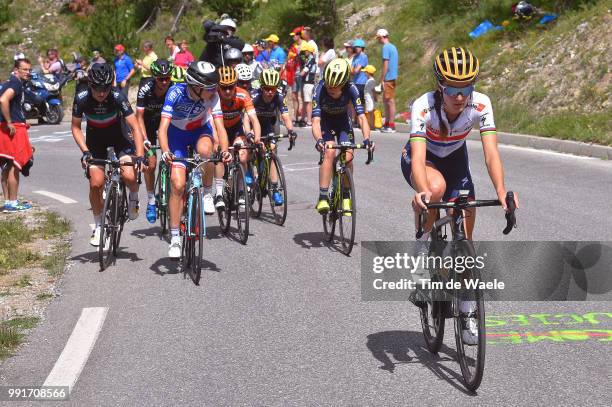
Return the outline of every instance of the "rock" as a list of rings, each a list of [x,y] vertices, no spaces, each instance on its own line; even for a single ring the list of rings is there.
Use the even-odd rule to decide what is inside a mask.
[[[577,31],[580,33],[582,33],[586,31],[589,25],[588,22],[584,22],[579,25],[578,24]]]
[[[359,24],[367,18],[371,17],[375,17],[383,13],[386,7],[381,5],[382,6],[371,7],[363,10],[345,19],[345,28],[349,30],[353,28]]]

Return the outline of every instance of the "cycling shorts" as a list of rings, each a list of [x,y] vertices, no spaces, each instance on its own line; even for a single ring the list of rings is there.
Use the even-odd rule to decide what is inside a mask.
[[[149,121],[145,120],[144,123],[145,123],[145,127],[147,139],[151,142],[152,146],[157,144],[157,133],[159,126],[159,120],[155,121],[156,120]]]
[[[236,138],[241,136],[245,137],[246,136],[244,130],[242,121],[239,122],[239,123],[231,127],[227,128],[226,129],[228,140],[230,146],[234,144]]]
[[[467,148],[465,144],[449,155],[443,158],[437,156],[427,151],[426,156],[426,162],[433,164],[436,169],[442,174],[446,183],[446,190],[443,197],[443,201],[454,201],[458,196],[460,190],[469,190],[469,197],[475,199],[475,191],[469,167]],[[410,180],[411,176],[410,142],[406,147],[407,153],[406,157],[401,157],[401,166],[404,177],[410,186],[415,189]]]
[[[354,144],[354,135],[352,127],[350,122],[347,121],[333,126],[322,126],[322,134],[324,142],[329,142],[334,141],[339,144],[349,142]]]
[[[203,127],[193,130],[183,130],[171,125],[168,127],[168,142],[170,150],[177,158],[188,158],[188,147],[191,146],[194,153],[196,150],[198,141],[202,137],[209,137],[212,143],[214,143],[212,126],[207,122]],[[181,163],[175,163],[174,166],[186,167]]]
[[[118,158],[125,155],[134,154],[134,147],[132,142],[124,137],[122,132],[121,125],[118,123],[105,128],[100,128],[88,127],[86,130],[86,145],[93,158],[100,159],[107,159],[107,147],[113,147]]]

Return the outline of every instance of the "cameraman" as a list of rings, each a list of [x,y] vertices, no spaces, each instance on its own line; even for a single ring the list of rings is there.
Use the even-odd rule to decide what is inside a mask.
[[[207,44],[205,48],[200,56],[199,60],[210,62],[218,68],[223,65],[222,55],[231,48],[235,48],[239,50],[243,49],[245,42],[239,38],[234,36],[236,29],[236,23],[227,17],[218,24],[211,20],[206,20],[203,25],[204,27],[204,39]]]

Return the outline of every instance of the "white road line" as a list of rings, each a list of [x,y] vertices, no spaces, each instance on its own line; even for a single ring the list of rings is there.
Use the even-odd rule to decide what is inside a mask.
[[[313,161],[308,161],[310,162],[305,162],[291,163],[283,164],[283,167],[293,166],[302,165],[309,164],[307,165],[312,165],[313,163]]]
[[[284,171],[291,172],[301,171],[317,169],[321,167],[318,166],[314,167],[300,168],[295,169],[289,168],[285,168],[287,167],[283,166]]]
[[[33,192],[35,193],[55,199],[65,204],[70,204],[77,203],[77,201],[63,195],[58,194],[51,192],[43,190],[38,190]]]
[[[57,131],[55,132],[51,133],[53,134],[69,134],[72,132],[70,131]]]
[[[74,329],[57,361],[42,386],[68,386],[71,392],[79,377],[86,363],[98,337],[107,314],[108,308],[104,307],[96,307],[92,308],[84,308],[79,319],[76,324]]]

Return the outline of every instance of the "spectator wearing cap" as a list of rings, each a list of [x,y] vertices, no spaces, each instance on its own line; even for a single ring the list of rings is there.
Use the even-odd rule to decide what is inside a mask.
[[[374,115],[375,104],[376,100],[376,96],[375,92],[376,82],[373,75],[375,74],[376,68],[372,65],[368,65],[361,70],[366,73],[367,79],[364,90],[364,98],[366,114],[371,130],[375,128]]]
[[[343,44],[344,48],[345,49],[341,52],[341,56],[349,61],[349,64],[352,64],[352,62],[354,54],[353,46],[353,42],[349,40]]]
[[[194,56],[192,54],[188,49],[188,44],[186,40],[180,40],[179,45],[180,51],[175,55],[174,64],[175,65],[183,68],[187,68],[189,64],[195,60]]]
[[[180,48],[176,45],[173,37],[169,35],[165,37],[165,44],[168,51],[168,60],[173,61],[177,53],[180,52]]]
[[[125,52],[125,47],[121,44],[117,44],[114,48],[115,54],[116,56],[114,60],[115,72],[115,78],[116,84],[120,89],[123,94],[127,97],[129,88],[129,82],[132,77],[135,73],[134,65],[131,59]]]
[[[99,63],[103,64],[107,62],[106,61],[101,55],[100,51],[98,50],[94,50],[92,53],[92,58],[90,62],[90,65],[92,65],[96,63]]]
[[[287,57],[285,52],[282,47],[278,46],[279,41],[279,37],[275,34],[270,34],[266,40],[269,44],[270,50],[270,61],[276,60],[281,65],[285,63]]]
[[[299,118],[304,114],[303,109],[303,84],[301,72],[301,64],[300,53],[302,45],[305,43],[302,38],[303,27],[301,26],[293,29],[290,35],[293,39],[294,42],[291,47],[289,53],[290,59],[293,54],[292,64],[294,62],[294,79],[292,87],[291,85],[293,107],[295,118],[294,124],[297,126],[304,126],[306,123]]]
[[[302,67],[301,74],[303,81],[303,99],[304,103],[302,119],[306,126],[311,126],[312,102],[316,73],[317,75],[317,63],[314,54],[314,49],[310,43],[305,42],[301,48],[301,65]]]
[[[368,65],[368,58],[364,51],[365,47],[365,41],[362,39],[357,39],[353,41],[353,48],[355,52],[352,62],[352,69],[353,81],[357,87],[361,100],[364,101],[364,93],[365,85],[367,81],[367,77],[364,71],[363,73],[361,69]]]
[[[382,28],[377,30],[376,37],[379,43],[383,44],[382,51],[382,63],[381,82],[383,89],[383,101],[385,119],[382,131],[391,133],[396,131],[394,121],[396,109],[395,102],[396,83],[398,76],[398,52],[396,46],[390,43],[388,30]]]
[[[150,41],[145,41],[142,46],[143,51],[146,55],[141,59],[136,59],[136,67],[140,69],[141,73],[141,80],[139,86],[142,86],[143,82],[148,81],[152,76],[150,69],[151,64],[158,59],[157,55],[153,50],[153,43]]]

